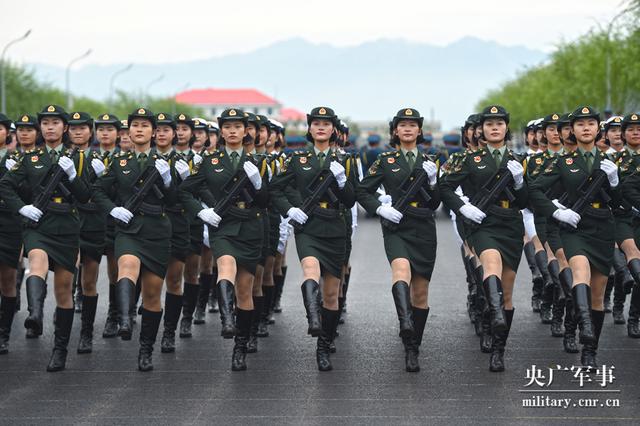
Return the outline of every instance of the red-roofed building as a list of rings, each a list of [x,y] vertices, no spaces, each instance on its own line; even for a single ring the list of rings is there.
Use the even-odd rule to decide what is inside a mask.
[[[278,116],[278,120],[285,123],[292,122],[306,122],[306,114],[296,109],[292,108],[282,108]]]
[[[204,110],[205,115],[212,117],[217,117],[224,109],[231,108],[239,108],[246,111],[269,116],[276,116],[280,115],[282,105],[276,100],[254,89],[217,89],[209,88],[207,89],[195,89],[182,92],[176,95],[176,102],[193,106]]]

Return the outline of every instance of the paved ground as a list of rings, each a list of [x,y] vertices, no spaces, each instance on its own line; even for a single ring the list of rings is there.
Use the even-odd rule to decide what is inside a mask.
[[[437,265],[430,293],[431,312],[426,328],[421,357],[422,372],[415,374],[404,373],[403,351],[397,335],[397,322],[390,292],[390,271],[384,254],[378,222],[361,218],[354,245],[352,283],[349,295],[349,314],[337,340],[338,353],[333,356],[334,372],[318,373],[315,362],[315,340],[305,336],[305,322],[299,289],[300,275],[293,246],[289,251],[290,270],[284,293],[284,311],[271,328],[271,337],[260,340],[260,353],[248,356],[249,371],[238,373],[230,372],[231,341],[220,338],[218,314],[208,314],[206,325],[194,326],[194,338],[179,340],[176,354],[161,354],[157,343],[154,358],[155,371],[147,374],[136,371],[137,338],[130,342],[100,338],[106,312],[106,281],[100,280],[101,299],[93,355],[75,354],[80,324],[76,315],[67,371],[50,375],[44,371],[51,350],[52,324],[47,322],[44,336],[38,340],[25,340],[22,325],[26,312],[21,310],[14,323],[10,354],[0,358],[0,424],[288,424],[520,424],[618,423],[640,424],[640,391],[638,365],[640,342],[626,337],[626,326],[614,326],[609,314],[606,319],[599,357],[601,363],[615,366],[615,380],[604,388],[592,382],[581,389],[599,392],[584,393],[568,372],[556,372],[551,387],[526,386],[527,370],[535,363],[547,378],[549,366],[579,364],[579,356],[563,353],[560,339],[553,338],[530,308],[530,276],[527,266],[521,265],[515,297],[516,313],[506,356],[507,372],[497,374],[488,372],[488,355],[482,354],[465,311],[465,283],[458,252],[448,219],[438,221],[439,240]],[[536,396],[571,399],[571,405],[581,398],[599,398],[596,408],[523,408],[523,399]],[[600,407],[606,398],[619,398],[619,408]],[[51,318],[54,303],[51,293],[47,300],[47,318]]]

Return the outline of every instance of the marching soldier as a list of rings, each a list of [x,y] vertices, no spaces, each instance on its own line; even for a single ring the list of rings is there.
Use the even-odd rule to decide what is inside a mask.
[[[346,253],[345,219],[343,209],[352,207],[355,202],[355,186],[357,182],[353,169],[347,177],[345,166],[330,147],[330,141],[336,138],[337,117],[331,108],[317,106],[307,116],[308,131],[306,139],[314,145],[311,149],[294,152],[287,160],[280,174],[274,177],[270,189],[274,205],[279,212],[298,224],[295,236],[298,254],[303,271],[304,281],[301,287],[309,325],[308,334],[318,337],[316,354],[319,371],[328,371],[332,369],[330,358],[330,346],[334,338],[339,319],[338,300],[342,270]],[[322,181],[333,178],[335,181],[328,189],[313,195],[310,185],[316,185],[319,190],[323,188]],[[315,195],[314,206],[305,212],[302,208],[303,201]],[[322,277],[322,292],[319,284]]]
[[[226,109],[218,119],[224,148],[204,158],[197,173],[190,176],[180,185],[185,194],[185,204],[188,210],[208,225],[209,244],[218,267],[218,281],[219,307],[222,324],[222,337],[227,338],[236,337],[232,357],[232,371],[247,370],[246,360],[247,346],[254,306],[252,296],[254,281],[257,267],[260,261],[263,235],[262,212],[268,199],[266,161],[257,164],[252,155],[244,152],[242,144],[247,132],[247,119],[240,109]],[[228,209],[217,212],[218,202],[229,201]],[[204,209],[196,197],[204,193],[208,194],[202,200],[208,207]],[[227,194],[235,183],[238,194]],[[234,294],[237,302],[234,319]],[[245,177],[248,182],[240,187]]]
[[[594,182],[594,171],[600,170],[607,177],[601,188],[609,195],[612,207],[619,202],[619,180],[617,166],[595,147],[595,142],[598,131],[599,113],[589,106],[581,106],[572,113],[570,118],[574,136],[578,145],[577,151],[561,156],[532,183],[530,190],[530,197],[536,211],[543,216],[554,219],[562,223],[559,231],[573,276],[572,298],[576,317],[580,327],[579,340],[583,345],[581,361],[584,366],[596,367],[596,352],[604,318],[603,297],[608,275],[613,259],[615,225],[611,211],[600,192],[590,200],[590,205],[579,213],[571,208],[581,195],[579,189],[584,182]],[[563,204],[548,198],[545,194],[547,190],[559,181],[563,191],[567,193],[567,201]]]
[[[123,119],[118,130],[119,146],[120,150],[124,152],[128,152],[133,150],[133,145],[130,138],[129,133],[129,129],[128,120]]]
[[[24,249],[29,259],[30,274],[27,280],[27,296],[30,303],[30,314],[25,321],[25,327],[35,329],[38,334],[42,333],[44,295],[46,291],[45,278],[48,270],[53,270],[56,302],[54,350],[46,370],[51,372],[63,370],[66,364],[67,350],[74,314],[72,295],[72,282],[78,256],[79,240],[79,217],[75,204],[89,201],[90,191],[86,176],[87,161],[83,152],[65,149],[63,143],[68,121],[67,113],[58,105],[48,105],[38,115],[38,120],[46,146],[26,153],[11,171],[0,180],[0,196],[11,210],[25,217],[28,221],[23,233]],[[37,207],[22,200],[19,194],[19,187],[25,180],[31,191],[31,199],[26,201],[33,203],[41,197],[48,198]]]
[[[504,371],[503,356],[513,317],[512,295],[516,272],[522,251],[524,230],[520,209],[526,207],[527,197],[527,188],[524,178],[524,169],[511,151],[506,148],[506,141],[511,138],[508,130],[509,114],[502,106],[493,105],[485,108],[480,115],[480,124],[482,131],[481,139],[487,142],[487,146],[467,155],[454,169],[449,169],[440,182],[442,198],[446,205],[474,225],[464,230],[483,266],[483,287],[487,305],[490,313],[491,329],[493,334],[492,351],[489,368],[491,372]],[[473,204],[475,194],[483,187],[494,187],[495,183],[505,173],[512,174],[512,180],[500,194],[490,200],[491,204],[485,212]],[[471,201],[466,203],[454,192],[460,184],[465,184],[465,194]]]
[[[437,166],[426,153],[419,153],[417,145],[421,142],[423,119],[417,110],[410,108],[399,110],[393,120],[394,138],[399,149],[381,155],[373,164],[358,188],[358,201],[371,215],[376,214],[384,220],[382,228],[386,254],[392,270],[392,293],[400,325],[400,336],[405,347],[406,372],[416,372],[420,370],[418,359],[419,349],[429,312],[428,289],[435,261],[437,240],[434,212],[441,202],[437,185]],[[405,193],[408,189],[404,187],[417,178],[416,171],[424,172],[426,176],[423,185],[411,194]],[[381,203],[375,194],[381,184],[391,199],[386,203]],[[410,195],[409,205],[403,213],[394,207],[399,199]],[[389,222],[396,225],[387,226]]]
[[[153,369],[152,356],[153,348],[162,316],[161,293],[171,252],[171,223],[165,212],[165,207],[174,205],[177,200],[177,188],[172,178],[170,165],[149,146],[156,129],[156,119],[152,112],[145,108],[139,108],[128,115],[129,131],[134,150],[116,155],[110,167],[94,186],[94,199],[104,211],[116,219],[115,255],[118,260],[117,298],[119,307],[120,327],[119,333],[123,340],[131,340],[132,326],[129,312],[133,302],[136,281],[141,277],[143,303],[138,366],[139,371],[149,371]]]

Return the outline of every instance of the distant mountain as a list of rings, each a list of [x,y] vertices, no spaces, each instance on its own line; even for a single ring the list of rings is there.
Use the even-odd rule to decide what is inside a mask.
[[[305,111],[320,104],[333,106],[338,114],[357,120],[386,120],[402,107],[408,106],[415,107],[428,117],[432,108],[436,119],[443,121],[445,129],[458,126],[471,111],[476,101],[490,89],[496,87],[524,67],[537,64],[547,58],[545,53],[520,46],[505,46],[471,37],[466,37],[444,47],[395,39],[384,39],[368,42],[352,47],[336,47],[325,44],[314,44],[299,38],[279,42],[246,54],[232,55],[190,62],[158,64],[135,64],[131,70],[119,76],[115,84],[116,88],[142,95],[149,82],[161,75],[163,79],[149,89],[152,95],[173,95],[188,83],[189,88],[256,88],[281,101],[284,105]],[[123,68],[126,64],[89,65],[72,72],[72,92],[100,99],[108,98],[110,78],[115,71]],[[64,68],[40,64],[33,64],[37,76],[59,87],[64,88]]]

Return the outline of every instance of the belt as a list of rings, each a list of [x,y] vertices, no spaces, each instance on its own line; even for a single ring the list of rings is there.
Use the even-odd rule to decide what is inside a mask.
[[[234,217],[243,221],[249,220],[253,218],[260,218],[261,216],[259,209],[248,207],[246,203],[243,203],[244,207],[240,207],[237,205],[242,203],[241,201],[234,206],[231,206],[228,211],[228,214]]]
[[[605,219],[611,217],[611,213],[610,209],[604,207],[607,205],[603,205],[602,207],[596,208],[590,205],[590,206],[586,207],[584,211],[584,215],[592,218],[599,219]],[[596,203],[599,204],[601,203]]]
[[[68,213],[73,211],[73,205],[69,203],[63,203],[61,197],[55,197],[54,201],[50,201],[47,206],[47,211],[54,213]]]
[[[175,205],[168,207],[170,206],[165,207],[165,211],[169,213],[180,214],[184,213],[185,211],[184,207],[180,204],[175,204]]]
[[[77,205],[78,210],[82,212],[98,212],[99,210],[97,203],[89,202],[88,203],[80,204]]]
[[[512,206],[511,207],[511,202],[508,200],[498,200],[495,205],[500,208],[506,209],[510,209]]]
[[[591,207],[595,209],[599,209],[604,208],[603,203],[598,202],[594,202],[590,204]]]
[[[319,204],[318,208],[313,209],[312,215],[323,219],[333,219],[338,217],[341,213],[341,211],[336,209],[332,209],[327,207],[321,207]],[[324,203],[327,204],[328,206],[328,203]]]
[[[405,214],[409,217],[417,219],[422,219],[435,216],[433,210],[429,208],[417,207],[413,204],[419,205],[421,203],[414,202],[409,205],[405,211]]]
[[[164,215],[164,210],[163,206],[159,205],[145,203],[143,202],[137,212],[141,214],[141,215],[145,215],[154,217],[158,217]]]

